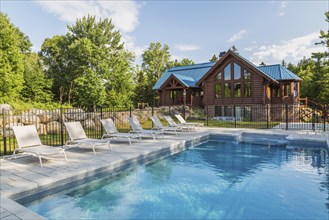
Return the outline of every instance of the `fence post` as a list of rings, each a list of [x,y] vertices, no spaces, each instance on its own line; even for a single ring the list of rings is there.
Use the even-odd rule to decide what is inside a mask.
[[[206,107],[206,122],[207,126],[209,126],[209,122],[208,124],[209,119],[208,116],[209,116],[208,111],[208,104]]]
[[[286,103],[285,105],[285,109],[286,123],[286,130],[288,130],[288,103]]]
[[[64,124],[63,117],[63,109],[64,108],[60,107],[60,113],[61,121],[60,119],[61,123],[61,127],[60,125],[61,131],[60,130],[61,134],[60,136],[61,138],[61,144],[63,147],[64,143],[64,132],[63,128]]]
[[[236,114],[235,104],[234,106],[233,104],[233,108],[234,120],[234,127],[237,128]]]
[[[130,105],[129,112],[130,117],[132,117],[132,110]]]
[[[315,131],[315,107],[313,102],[312,107],[312,130]]]
[[[3,121],[2,125],[3,123],[3,142],[4,150],[4,154],[5,156],[7,151],[6,140],[6,136],[5,131],[6,133],[5,124],[5,109],[2,109]]]
[[[323,107],[322,111],[323,119],[323,131],[326,131],[326,119],[327,113],[326,104],[324,104]]]
[[[269,111],[268,104],[266,104],[266,115],[267,125],[267,129],[269,129],[269,114],[268,109]]]
[[[154,116],[154,105],[152,105],[151,108],[151,115]],[[151,119],[152,123],[152,129],[154,126],[153,119],[152,121]]]
[[[100,119],[103,119],[103,107],[100,107]],[[100,124],[100,128],[101,134],[100,134],[102,138],[103,132],[103,128],[102,124]],[[96,110],[96,112],[97,112],[97,111]]]

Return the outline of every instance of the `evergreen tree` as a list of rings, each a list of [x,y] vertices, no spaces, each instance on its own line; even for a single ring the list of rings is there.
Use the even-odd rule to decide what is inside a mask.
[[[147,92],[148,93],[149,91],[148,86],[148,82],[146,74],[141,68],[137,65],[135,69],[136,74],[134,78],[136,85],[134,91],[134,104],[136,105],[139,103],[143,103],[147,100],[144,98],[148,96]]]
[[[281,66],[282,65],[283,67],[287,67],[287,65],[285,61],[286,60],[282,60]]]
[[[195,64],[193,61],[187,58],[184,58],[180,61],[179,62],[176,58],[175,61],[169,64],[169,67],[184,66],[191,65]]]
[[[317,44],[326,47],[326,51],[322,52],[312,53],[312,57],[316,60],[313,77],[312,79],[314,86],[314,91],[317,95],[315,99],[315,101],[328,104],[329,102],[329,30],[325,31],[321,30],[320,33],[320,37],[321,41],[315,44]],[[326,17],[325,20],[329,25],[329,11],[324,13]]]
[[[258,65],[261,66],[266,66],[266,65],[263,61]]]
[[[212,62],[216,62],[218,59],[218,57],[216,57],[215,53],[209,61]]]

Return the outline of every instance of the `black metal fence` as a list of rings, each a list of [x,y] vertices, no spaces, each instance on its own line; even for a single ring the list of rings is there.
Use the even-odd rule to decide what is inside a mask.
[[[36,126],[40,137],[43,144],[52,146],[63,145],[68,141],[68,135],[64,126],[64,122],[75,121],[80,121],[83,126],[87,136],[91,138],[100,138],[103,134],[103,129],[99,119],[112,118],[120,132],[128,132],[130,129],[128,119],[132,114],[137,116],[144,128],[151,128],[152,124],[150,118],[153,114],[159,115],[160,119],[162,114],[167,115],[181,114],[189,121],[203,122],[205,126],[214,127],[243,128],[276,129],[313,130],[321,130],[326,131],[329,127],[328,121],[329,115],[328,108],[324,106],[279,105],[247,105],[243,106],[233,105],[227,105],[223,106],[206,106],[202,109],[198,108],[190,108],[181,106],[137,109],[100,108],[93,112],[88,112],[81,109],[73,108],[65,108],[50,110],[33,109],[26,111],[15,111],[3,110],[0,114],[0,155],[11,154],[17,145],[11,126],[28,125],[32,124]]]
[[[120,132],[128,132],[130,129],[128,122],[128,117],[132,116],[132,108],[125,109],[111,108],[100,108],[93,112],[87,112],[81,109],[75,108],[60,108],[62,109],[45,110],[37,109],[33,109],[26,111],[2,110],[0,117],[0,155],[11,154],[17,145],[12,128],[12,126],[29,125],[35,125],[37,129],[40,138],[43,144],[53,146],[64,145],[69,139],[69,137],[64,126],[64,122],[79,121],[83,125],[86,135],[90,138],[101,138],[103,134],[103,129],[99,119],[108,118],[112,118]],[[139,114],[143,114],[144,110],[140,110]]]
[[[236,106],[228,106],[218,107],[216,112],[216,107],[214,113],[210,112],[208,106],[206,115],[208,116],[207,125],[210,125],[210,120],[216,126],[222,125],[223,127],[246,128],[257,128],[274,129],[297,130],[321,130],[325,131],[328,127],[328,114],[326,106],[321,107],[315,106],[287,105],[289,104],[281,105],[271,105],[266,105]],[[216,116],[216,113],[220,114],[223,116]],[[209,116],[211,116],[214,115],[209,121]]]

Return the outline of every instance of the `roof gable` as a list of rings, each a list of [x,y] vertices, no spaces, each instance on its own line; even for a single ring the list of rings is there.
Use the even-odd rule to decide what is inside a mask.
[[[170,68],[166,70],[154,86],[153,89],[156,90],[160,89],[168,79],[171,75],[173,75],[183,84],[187,87],[192,87],[196,86],[196,82],[205,75],[208,71],[215,63],[213,62],[209,62],[207,63],[195,64],[186,66],[182,66]]]
[[[213,67],[195,84],[199,86],[200,86],[202,82],[215,73],[215,71],[219,69],[228,59],[233,58],[237,60],[246,66],[254,72],[260,75],[266,79],[270,81],[273,81],[277,83],[277,81],[273,78],[265,73],[252,63],[240,55],[230,50],[228,50],[224,55],[223,57],[219,59]]]

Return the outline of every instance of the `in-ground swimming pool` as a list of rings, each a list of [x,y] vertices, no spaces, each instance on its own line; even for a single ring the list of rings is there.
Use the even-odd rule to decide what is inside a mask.
[[[329,163],[328,152],[323,149],[287,149],[283,146],[274,146],[254,145],[243,143],[209,141],[209,142],[196,146],[173,156],[127,171],[113,178],[103,178],[76,188],[35,201],[24,205],[49,219],[177,219],[246,219],[250,218],[271,219],[328,219],[329,205]]]

